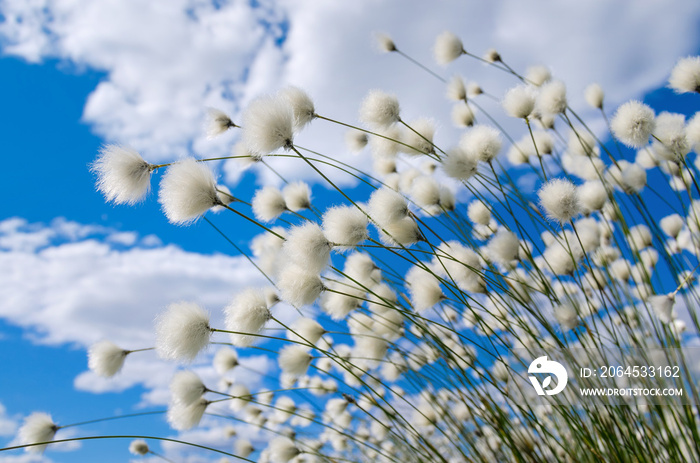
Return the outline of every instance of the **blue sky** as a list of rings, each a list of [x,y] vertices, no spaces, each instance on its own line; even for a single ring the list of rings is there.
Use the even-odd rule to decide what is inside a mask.
[[[443,88],[428,76],[393,56],[382,56],[372,49],[371,32],[387,31],[417,57],[446,76],[460,72],[498,93],[509,81],[472,62],[442,70],[431,62],[430,50],[435,36],[444,29],[452,29],[479,53],[493,45],[519,70],[532,63],[545,63],[569,85],[573,105],[589,116],[581,95],[586,84],[599,80],[610,96],[607,111],[629,98],[643,98],[656,109],[695,113],[700,107],[662,88],[669,70],[678,57],[700,53],[700,8],[693,1],[679,2],[676,10],[650,2],[622,2],[616,7],[599,1],[565,10],[551,2],[536,2],[530,11],[510,1],[464,6],[449,1],[429,12],[420,2],[383,2],[367,14],[367,4],[309,6],[280,0],[263,9],[240,2],[219,2],[216,8],[184,2],[156,2],[144,10],[134,2],[56,2],[42,11],[20,1],[0,1],[0,85],[4,167],[0,176],[0,224],[0,248],[6,267],[2,273],[9,283],[0,282],[0,363],[4,367],[0,379],[1,443],[10,442],[19,419],[32,411],[48,411],[62,424],[137,410],[162,408],[164,387],[175,365],[144,373],[152,357],[126,373],[117,387],[86,376],[86,347],[97,339],[110,338],[139,347],[148,346],[152,318],[173,298],[198,298],[215,312],[244,284],[250,268],[203,221],[187,228],[168,225],[154,196],[134,207],[108,205],[96,190],[88,167],[105,141],[132,145],[153,162],[175,160],[189,153],[204,156],[225,154],[236,137],[231,134],[210,142],[202,129],[207,106],[220,107],[236,117],[252,97],[290,83],[304,87],[316,98],[319,113],[355,122],[360,97],[373,87],[395,90],[409,115],[439,114],[444,140],[459,134],[451,125]],[[84,444],[77,452],[47,451],[46,462],[127,461],[127,441]],[[317,123],[298,141],[355,164],[368,161],[366,154],[357,157],[342,146],[342,132]],[[257,184],[275,184],[274,176],[264,171],[239,173],[236,164],[217,165],[220,178],[247,200]],[[103,434],[117,428],[173,435],[161,417],[149,417],[118,425],[95,425],[85,429]],[[253,226],[229,216],[209,215],[243,247],[256,232]],[[275,166],[292,177],[314,178],[305,167],[282,160]],[[314,183],[314,195],[322,205],[335,200]],[[124,291],[140,280],[147,282],[139,293]],[[333,179],[352,188],[350,179],[333,173]],[[615,22],[622,12],[630,19],[624,25]],[[22,461],[5,456],[0,461]]]

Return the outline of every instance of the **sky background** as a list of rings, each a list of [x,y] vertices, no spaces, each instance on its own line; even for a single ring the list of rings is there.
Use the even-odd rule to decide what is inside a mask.
[[[399,97],[406,120],[428,115],[438,122],[437,144],[450,145],[460,133],[449,121],[450,106],[442,83],[395,55],[381,55],[373,44],[373,32],[389,32],[401,49],[446,77],[459,73],[496,96],[515,82],[503,74],[464,57],[444,69],[433,63],[431,52],[436,35],[450,29],[462,38],[467,50],[478,55],[494,46],[509,65],[521,71],[531,64],[546,64],[567,86],[571,105],[599,129],[603,124],[583,102],[583,88],[596,81],[605,88],[607,112],[630,98],[645,99],[657,109],[683,110],[690,115],[700,108],[697,98],[689,105],[664,88],[670,70],[679,57],[700,53],[700,2],[689,1],[483,2],[358,1],[350,2],[258,1],[0,0],[0,126],[3,167],[0,171],[0,425],[0,443],[10,443],[22,417],[33,411],[47,411],[61,424],[141,410],[162,409],[167,400],[167,384],[177,366],[154,361],[155,355],[132,356],[120,376],[108,382],[87,372],[86,349],[91,343],[107,338],[128,349],[153,345],[153,319],[170,301],[198,300],[221,322],[221,309],[238,289],[261,282],[249,265],[203,221],[186,228],[168,225],[153,194],[142,204],[132,207],[109,205],[97,192],[88,166],[104,142],[131,145],[152,162],[167,162],[191,155],[202,157],[226,155],[237,139],[234,132],[210,141],[205,134],[206,109],[213,106],[228,112],[235,121],[252,98],[292,83],[313,96],[319,114],[354,123],[361,98],[372,88],[388,89]],[[76,452],[49,451],[42,458],[21,453],[0,454],[0,462],[128,461],[127,441],[83,444]],[[368,154],[353,155],[342,143],[344,131],[317,120],[295,141],[355,165],[367,162]],[[243,171],[238,163],[218,163],[218,177],[240,197],[250,200],[256,185],[280,182],[265,169]],[[312,180],[314,196],[323,204],[336,200],[300,162],[278,159],[270,162],[288,177]],[[244,246],[258,230],[232,216],[209,215],[239,245]],[[122,429],[174,436],[160,415],[121,423]],[[257,356],[246,361],[274,375],[274,363]],[[215,377],[207,363],[213,349],[196,366],[203,378]],[[96,425],[73,431],[98,434],[121,428]],[[351,179],[329,171],[332,178],[350,189],[355,187]],[[200,441],[221,442],[221,435],[198,435]],[[243,374],[238,380],[259,384],[260,376]],[[175,448],[167,448],[169,454],[185,459]],[[504,122],[518,134],[515,121]],[[497,105],[486,100],[484,104],[497,112]]]

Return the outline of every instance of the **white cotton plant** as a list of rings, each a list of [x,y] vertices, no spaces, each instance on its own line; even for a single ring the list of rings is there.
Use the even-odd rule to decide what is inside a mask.
[[[91,346],[88,351],[88,368],[99,376],[108,377],[112,377],[120,371],[129,352],[108,340],[104,340],[96,343]]]
[[[369,125],[370,127],[384,129],[400,121],[400,106],[398,100],[394,95],[388,94],[379,90],[372,90],[367,95],[363,101],[360,110],[360,120]]]
[[[317,272],[309,271],[306,267],[292,263],[285,266],[280,272],[276,282],[280,292],[280,298],[284,301],[294,306],[299,307],[312,304],[321,294],[325,287]]]
[[[145,440],[139,439],[135,439],[130,443],[129,448],[130,453],[136,456],[143,456],[149,454],[150,450],[148,445]]]
[[[308,272],[319,274],[329,265],[331,251],[333,244],[326,236],[323,229],[317,224],[313,222],[308,222],[291,228],[288,232],[286,240],[283,246],[283,250],[290,262],[307,269]],[[357,232],[357,229],[349,230],[339,230],[336,226],[331,234],[335,238],[343,238],[343,236],[338,236],[346,232]],[[346,238],[356,238],[349,236],[344,236]]]
[[[313,358],[308,348],[302,345],[291,344],[286,346],[280,351],[278,359],[280,369],[285,373],[297,378],[306,373],[307,370]]]
[[[381,188],[374,191],[370,196],[367,206],[368,212],[373,221],[380,226],[395,223],[407,218],[409,213],[408,204],[405,198],[400,194],[387,188]]]
[[[166,416],[168,422],[173,429],[180,431],[185,431],[196,427],[200,422],[210,402],[203,398],[200,398],[193,403],[186,405],[180,402],[173,402],[169,405]]]
[[[512,117],[525,119],[529,117],[535,108],[535,93],[529,86],[521,85],[512,88],[506,92],[502,101],[502,105],[507,114]]]
[[[286,208],[287,209],[293,212],[298,212],[305,209],[309,209],[311,206],[311,189],[307,182],[299,181],[287,184],[282,190],[282,193]]]
[[[535,355],[519,356],[513,347],[553,353],[563,348],[605,346],[650,348],[687,345],[699,330],[691,310],[698,297],[694,277],[700,227],[700,200],[696,200],[700,115],[660,112],[638,101],[626,102],[612,115],[605,111],[603,88],[593,83],[578,99],[543,65],[522,71],[493,48],[478,56],[467,52],[457,34],[443,33],[435,44],[440,63],[474,59],[485,65],[483,72],[504,73],[510,82],[484,76],[484,87],[458,76],[445,80],[386,35],[378,39],[379,50],[410,62],[447,85],[442,116],[451,114],[457,128],[436,134],[434,121],[406,93],[400,102],[390,89],[370,91],[359,104],[361,127],[317,115],[315,104],[301,88],[287,87],[273,95],[256,99],[243,111],[241,127],[229,126],[227,116],[212,122],[212,134],[235,128],[230,135],[240,135],[231,157],[257,163],[255,173],[270,169],[283,183],[266,185],[252,197],[251,206],[233,210],[259,224],[280,221],[239,248],[272,284],[267,288],[239,290],[224,309],[225,330],[213,329],[201,308],[177,312],[172,306],[158,318],[156,350],[167,359],[191,361],[212,342],[212,332],[224,332],[237,350],[219,346],[208,365],[175,374],[167,417],[174,429],[187,430],[202,424],[216,438],[239,438],[235,453],[250,460],[304,462],[332,460],[379,461],[605,461],[619,458],[619,439],[625,440],[625,453],[651,461],[696,461],[700,456],[687,430],[697,427],[697,416],[679,407],[592,407],[574,414],[565,406],[532,405],[537,391],[517,383]],[[222,211],[215,225],[224,234],[235,233],[237,224],[227,223],[224,208],[238,199],[210,173],[190,171],[168,192],[175,224],[191,223],[209,210]],[[309,123],[347,128],[344,151],[365,151],[349,162],[308,139],[306,152],[293,143]],[[91,370],[108,376],[118,371],[128,351],[106,343],[90,351]],[[677,92],[695,93],[695,59],[682,59],[668,81]],[[325,186],[311,205],[311,184],[294,181],[291,163],[314,168]],[[126,191],[118,203],[137,198],[131,178],[107,178],[113,195]],[[139,158],[120,160],[148,176],[162,174]],[[218,374],[217,393],[204,386],[212,371]],[[359,177],[358,187],[340,180],[341,171]],[[162,176],[170,182],[181,163],[174,163]],[[573,403],[571,386],[558,398]],[[695,397],[693,384],[682,385],[690,390],[683,399]],[[234,433],[227,418],[239,420]],[[579,113],[579,99],[590,108]],[[185,163],[207,166],[207,159]],[[663,450],[650,456],[649,446]]]
[[[158,316],[156,322],[156,351],[163,359],[176,360],[182,362],[191,362],[197,355],[201,351],[209,345],[212,329],[209,324],[209,313],[197,303],[191,302],[177,302],[169,305],[167,309]]]
[[[215,108],[207,108],[207,121],[206,130],[207,138],[212,139],[224,133],[234,127],[238,127],[225,112]]]
[[[678,61],[672,70],[669,79],[669,86],[678,93],[700,93],[700,56],[689,56],[678,60]]]
[[[214,356],[213,363],[214,368],[219,375],[223,375],[237,367],[239,364],[239,360],[237,352],[232,348],[224,346],[219,349]]]
[[[538,193],[541,205],[547,214],[548,217],[561,223],[566,223],[581,212],[581,207],[577,188],[570,180],[557,178],[551,180],[541,187]]]
[[[235,295],[229,304],[224,308],[226,330],[230,332],[231,341],[233,345],[244,347],[249,346],[256,340],[257,336],[261,333],[268,321],[272,319],[272,315],[265,295],[265,291],[261,288],[249,288]]]
[[[542,84],[536,99],[536,109],[542,114],[559,114],[564,113],[568,105],[565,84],[561,81],[557,80],[553,80]]]
[[[449,31],[445,31],[436,38],[433,51],[435,59],[440,65],[446,65],[460,57],[464,53],[465,53],[461,39],[456,35]]]
[[[199,400],[203,395],[208,390],[200,378],[194,371],[184,370],[176,373],[171,380],[170,385],[171,401],[186,406],[191,405]]]
[[[584,92],[584,96],[586,101],[591,107],[602,110],[604,102],[604,91],[600,84],[596,83],[592,83],[587,86]]]
[[[286,202],[281,191],[273,186],[266,186],[256,191],[256,193],[251,202],[253,214],[258,221],[269,223],[274,221],[287,210]]]
[[[41,412],[34,412],[25,418],[18,431],[18,439],[21,444],[37,444],[52,441],[59,427],[53,420],[49,414]],[[34,445],[24,447],[28,452],[35,453],[41,453],[47,448],[46,444]]]
[[[249,151],[259,156],[263,156],[281,149],[287,149],[293,145],[295,117],[290,101],[282,95],[260,97],[249,104],[243,115],[242,139]]]
[[[408,146],[402,146],[402,150],[411,155],[430,154],[435,152],[433,140],[435,132],[435,125],[432,120],[425,118],[421,118],[407,124],[410,129],[405,130],[402,134],[402,143]]]
[[[354,206],[336,206],[326,210],[323,216],[323,233],[328,241],[333,244],[334,249],[341,251],[347,251],[352,249],[369,237],[367,229],[368,225],[368,219],[366,213],[360,209]]]
[[[479,159],[471,152],[461,147],[456,147],[449,150],[442,164],[444,171],[448,176],[458,180],[464,181],[468,180],[477,173]]]
[[[620,106],[611,120],[611,129],[616,138],[628,146],[634,148],[638,148],[646,146],[655,127],[655,113],[649,106],[635,100],[632,100]]]
[[[295,131],[300,131],[316,117],[315,107],[312,98],[303,90],[294,86],[290,86],[280,90],[279,95],[284,99],[286,99],[291,108],[293,119],[293,126]]]
[[[221,205],[216,186],[216,182],[213,174],[208,166],[192,158],[172,164],[167,170],[160,183],[159,196],[159,201],[166,216],[171,223],[179,225],[187,225],[197,220],[210,208]]]
[[[465,132],[460,141],[460,146],[464,151],[468,153],[479,161],[488,163],[495,159],[499,153],[502,145],[499,132],[492,127],[484,125],[476,125]]]
[[[525,79],[533,85],[539,87],[546,83],[550,81],[552,76],[550,70],[546,66],[542,65],[532,65],[526,69]]]
[[[145,161],[139,153],[132,149],[117,145],[106,145],[101,148],[97,158],[90,166],[92,172],[97,175],[96,189],[104,195],[106,200],[118,204],[127,204],[132,205],[143,200],[150,190],[151,174],[156,167]]]

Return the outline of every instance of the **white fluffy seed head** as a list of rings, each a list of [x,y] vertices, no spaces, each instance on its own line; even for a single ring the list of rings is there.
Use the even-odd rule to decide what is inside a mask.
[[[367,95],[363,101],[360,108],[360,120],[372,127],[380,128],[384,129],[399,121],[400,117],[400,108],[398,100],[395,96],[386,93],[379,90],[371,90]]]
[[[490,224],[491,218],[491,211],[481,200],[475,200],[470,203],[468,207],[467,214],[470,220],[475,223],[487,226]]]
[[[501,57],[497,50],[496,50],[492,48],[487,50],[484,54],[483,59],[491,63],[501,62]]]
[[[669,236],[673,238],[677,238],[684,225],[684,220],[680,215],[676,214],[672,214],[665,217],[660,220],[660,225],[662,230]]]
[[[483,94],[483,90],[480,85],[476,82],[469,82],[467,85],[467,96],[470,98],[474,98],[479,95]]]
[[[252,209],[254,214],[257,219],[263,222],[271,222],[277,219],[287,208],[285,200],[281,191],[273,186],[267,186],[258,190],[252,200]]]
[[[436,179],[430,176],[420,176],[413,181],[411,187],[411,197],[416,204],[423,208],[430,210],[431,208],[439,206],[440,200],[440,189]]]
[[[174,402],[169,405],[167,413],[167,418],[168,422],[173,429],[181,431],[191,429],[199,424],[204,413],[210,402],[203,398],[201,398],[191,404],[187,405],[178,402]]]
[[[324,287],[317,273],[308,271],[306,267],[302,267],[295,264],[290,264],[281,270],[277,283],[277,285],[280,290],[280,298],[294,306],[299,307],[313,303],[320,295]]]
[[[301,317],[293,323],[290,330],[288,330],[287,335],[288,339],[301,342],[308,343],[315,345],[326,331],[320,323],[313,319],[305,317]]]
[[[159,201],[166,216],[171,223],[179,225],[184,225],[194,222],[209,209],[220,204],[215,179],[211,171],[204,163],[197,162],[193,157],[171,165],[167,170],[160,183]]]
[[[578,262],[583,255],[583,251],[578,243],[576,236],[566,230],[566,240],[561,236],[558,241],[553,242],[544,250],[543,257],[546,263],[546,268],[550,269],[555,275],[571,275],[576,269]]]
[[[591,181],[588,181],[577,187],[579,200],[582,208],[582,212],[588,213],[602,209],[608,198],[607,192],[604,185],[599,180],[595,180]]]
[[[557,178],[551,180],[542,186],[538,193],[541,205],[549,217],[554,220],[564,223],[570,220],[579,213],[581,208],[579,200],[577,187],[572,182],[567,179],[561,179]]]
[[[458,127],[469,127],[473,126],[475,119],[474,113],[468,104],[458,103],[453,106],[451,114],[451,118],[454,125]]]
[[[689,56],[678,61],[672,70],[669,79],[669,86],[678,93],[700,93],[700,56]]]
[[[282,148],[287,148],[293,144],[294,115],[291,105],[285,97],[279,96],[263,96],[251,102],[243,115],[242,139],[249,151],[261,156],[265,155]]]
[[[261,288],[250,288],[238,293],[224,309],[226,329],[235,333],[230,334],[231,340],[234,345],[243,347],[251,345],[258,335],[263,329],[272,316],[267,304],[265,290]]]
[[[211,329],[209,325],[209,314],[200,306],[193,302],[178,302],[170,304],[166,310],[157,317],[156,324],[156,351],[162,358],[167,359],[188,362],[193,360],[199,352],[208,345],[211,334]]]
[[[305,127],[310,122],[314,119],[316,115],[314,103],[308,94],[303,90],[294,86],[289,86],[279,91],[279,96],[287,101],[291,109],[293,116],[293,126],[295,131],[299,131]]]
[[[294,182],[287,185],[283,188],[282,193],[286,207],[289,211],[297,212],[301,210],[310,208],[311,204],[311,190],[308,184],[302,181]]]
[[[530,116],[535,106],[535,96],[531,87],[523,85],[519,85],[508,90],[504,96],[502,101],[502,105],[507,114],[512,117],[521,118],[526,118]]]
[[[676,162],[683,159],[691,150],[691,144],[686,135],[685,116],[677,113],[662,112],[656,118],[655,122],[654,135],[658,140],[654,140],[653,145],[653,150],[656,156],[667,160]]]
[[[584,95],[585,99],[588,104],[594,108],[603,110],[604,96],[604,92],[601,86],[597,83],[592,83],[585,88]]]
[[[408,129],[403,132],[402,142],[411,147],[411,148],[404,147],[407,154],[415,155],[433,153],[434,151],[434,147],[432,143],[435,131],[435,126],[433,121],[425,118],[421,118],[411,122],[409,125],[413,130]]]
[[[457,101],[467,101],[467,92],[466,87],[464,81],[461,76],[455,76],[447,83],[447,97],[452,100]]]
[[[233,349],[229,347],[224,346],[217,351],[214,357],[213,361],[213,365],[216,371],[219,375],[223,375],[227,372],[233,369],[239,365],[238,357],[237,352]]]
[[[222,134],[232,127],[236,126],[228,115],[222,111],[215,108],[207,108],[207,138],[212,139]]]
[[[434,49],[434,56],[438,64],[443,65],[448,64],[461,56],[464,52],[463,44],[460,38],[450,31],[445,31],[436,38]]]
[[[255,451],[255,449],[252,444],[248,439],[237,439],[234,445],[234,451],[236,455],[241,457],[246,458]]]
[[[355,252],[349,255],[346,259],[343,272],[347,277],[352,279],[367,287],[372,287],[381,281],[382,276],[381,271],[372,260],[370,256],[364,253]]]
[[[344,251],[351,249],[369,237],[367,229],[368,219],[364,212],[353,206],[340,206],[327,209],[323,216],[323,232],[328,241],[334,244],[337,249]]]
[[[411,217],[406,217],[394,222],[382,225],[383,230],[380,231],[380,239],[386,244],[393,246],[399,245],[408,246],[421,240],[422,236],[419,228],[416,222]]]
[[[527,81],[538,87],[542,85],[551,80],[551,74],[550,70],[546,67],[541,65],[535,65],[527,68],[525,77]]]
[[[508,230],[501,228],[489,241],[487,250],[490,258],[495,262],[505,265],[509,265],[514,260],[518,258],[520,247],[520,243],[516,234]]]
[[[639,250],[643,249],[652,245],[652,235],[649,227],[644,224],[639,224],[634,226],[629,229],[629,234],[628,238],[630,245]]]
[[[348,280],[344,279],[338,282],[333,282],[329,283],[329,287],[332,291],[325,292],[321,300],[321,308],[334,320],[342,320],[360,305],[365,294],[365,290],[358,288],[355,284]]]
[[[363,150],[366,146],[369,140],[369,139],[366,133],[355,129],[351,129],[346,132],[345,139],[346,144],[349,150],[355,152],[359,152]]]
[[[655,127],[655,115],[653,110],[648,106],[636,100],[632,100],[620,106],[611,121],[611,128],[614,135],[627,146],[635,148],[640,148],[646,145]]]
[[[384,33],[375,33],[375,42],[378,49],[383,52],[392,52],[397,51],[397,47],[392,39],[388,34]]]
[[[576,131],[571,131],[569,134],[567,148],[567,152],[572,155],[592,157],[593,156],[599,156],[599,152],[597,149],[595,138],[590,134]]]
[[[295,344],[284,346],[284,348],[279,352],[278,360],[280,368],[283,372],[292,376],[293,377],[298,377],[305,374],[311,362],[312,357],[305,346]]]
[[[675,297],[670,294],[665,295],[654,295],[648,298],[648,302],[656,315],[662,323],[669,324],[674,318],[674,311]]]
[[[456,179],[465,181],[472,177],[477,171],[478,159],[470,153],[461,147],[456,147],[449,150],[443,160],[442,165],[443,169],[448,176]]]
[[[555,80],[544,83],[541,87],[536,100],[536,104],[537,108],[541,114],[561,114],[566,110],[567,106],[566,87],[563,82],[556,80]]]
[[[144,160],[139,153],[131,149],[116,145],[106,145],[101,148],[97,158],[90,166],[91,171],[97,175],[96,189],[104,195],[106,200],[118,204],[134,204],[142,201],[150,190],[150,183],[151,165]]]
[[[696,152],[700,151],[700,112],[696,112],[694,116],[689,120],[686,126],[686,135],[687,139],[691,146]],[[700,157],[696,157],[696,164],[700,158]]]
[[[21,444],[31,444],[41,442],[52,441],[59,427],[53,421],[49,414],[41,412],[34,412],[25,418],[23,423],[18,432],[18,439]],[[27,452],[36,453],[42,453],[45,449],[47,445],[38,445],[25,448]]]
[[[129,446],[129,452],[136,456],[143,456],[149,453],[150,450],[147,443],[144,440],[138,439],[132,441]]]
[[[578,324],[578,315],[575,308],[570,303],[564,303],[566,304],[561,304],[554,307],[554,316],[559,324],[560,324],[563,330],[570,330],[575,328]]]
[[[206,391],[206,388],[197,374],[192,371],[187,370],[177,372],[172,378],[170,383],[171,401],[186,406],[190,405],[198,401]]]
[[[501,141],[499,132],[495,128],[484,125],[476,125],[468,130],[461,138],[460,143],[462,149],[477,159],[483,162],[490,162],[497,156],[501,148]]]
[[[381,188],[376,190],[372,193],[368,202],[368,212],[373,221],[381,226],[399,221],[407,217],[408,213],[408,206],[406,200],[403,196],[396,192],[387,188]]]
[[[301,452],[289,438],[281,436],[279,436],[272,439],[269,444],[268,448],[270,455],[271,461],[282,463],[288,462],[301,453]]]
[[[107,340],[103,340],[92,345],[88,351],[88,368],[99,376],[107,377],[111,377],[121,370],[128,351]]]
[[[283,250],[289,261],[299,266],[306,268],[308,272],[319,274],[323,271],[328,264],[330,259],[331,244],[318,224],[311,222],[307,222],[289,230],[286,240],[283,246]]]
[[[418,267],[414,267],[406,274],[406,280],[409,286],[410,297],[413,308],[419,313],[423,312],[440,302],[444,297],[439,281],[432,275],[426,272],[422,269]]]
[[[628,193],[638,193],[646,186],[647,180],[646,170],[639,165],[632,163],[626,163],[622,169],[621,174],[621,181],[623,190]]]

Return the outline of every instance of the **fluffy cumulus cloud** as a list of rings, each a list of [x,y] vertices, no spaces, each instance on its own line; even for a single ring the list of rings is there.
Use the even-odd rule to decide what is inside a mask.
[[[264,285],[262,277],[255,279],[255,270],[245,258],[222,255],[204,255],[188,252],[172,245],[162,245],[153,237],[144,237],[99,226],[85,225],[56,218],[50,225],[27,223],[24,219],[14,218],[0,222],[0,278],[4,283],[0,289],[0,316],[24,328],[36,342],[51,344],[71,343],[86,347],[100,339],[107,339],[129,350],[154,346],[154,319],[171,301],[196,300],[211,312],[213,326],[223,327],[223,308],[234,293],[246,285]],[[120,376],[108,381],[87,372],[75,379],[78,388],[95,392],[118,391],[140,382],[150,390],[144,400],[148,403],[162,403],[167,401],[166,387],[177,366],[158,361],[151,351],[132,355]],[[260,373],[265,374],[272,365],[257,357],[250,362],[260,366]],[[235,379],[246,377],[252,388],[259,377],[249,371],[240,373]],[[210,349],[201,361],[210,361],[215,349]],[[7,423],[0,419],[0,433]],[[214,381],[214,374],[205,376]]]
[[[238,121],[245,106],[256,96],[290,84],[301,86],[313,96],[320,114],[355,123],[360,100],[370,88],[389,89],[399,95],[405,120],[429,114],[439,122],[438,142],[447,146],[456,142],[457,133],[451,126],[444,85],[395,54],[387,57],[371,49],[374,31],[389,32],[401,49],[447,77],[457,73],[479,82],[488,91],[498,97],[515,79],[465,56],[445,69],[435,66],[431,51],[435,37],[444,30],[452,30],[464,40],[466,50],[477,55],[494,46],[512,67],[521,71],[531,64],[547,64],[568,86],[573,107],[584,109],[582,91],[589,82],[598,81],[608,93],[607,108],[663,84],[676,58],[696,51],[700,5],[692,0],[661,3],[649,0],[608,2],[602,0],[564,4],[552,0],[475,2],[447,1],[442,2],[400,1],[309,2],[296,0],[271,0],[263,2],[184,0],[142,2],[135,0],[4,0],[0,2],[2,51],[34,61],[52,57],[106,73],[85,104],[84,118],[106,139],[131,144],[152,160],[165,160],[192,152],[202,156],[226,154],[236,140],[236,133],[207,141],[203,124],[207,106],[222,108]],[[340,159],[357,162],[342,145],[343,130],[319,120],[298,137],[297,143]],[[300,162],[292,159],[275,159],[270,162],[288,173],[313,176]],[[261,167],[261,181],[276,181],[275,175]],[[228,180],[235,180],[238,166],[227,166]],[[483,103],[497,114],[501,110],[486,99]]]

